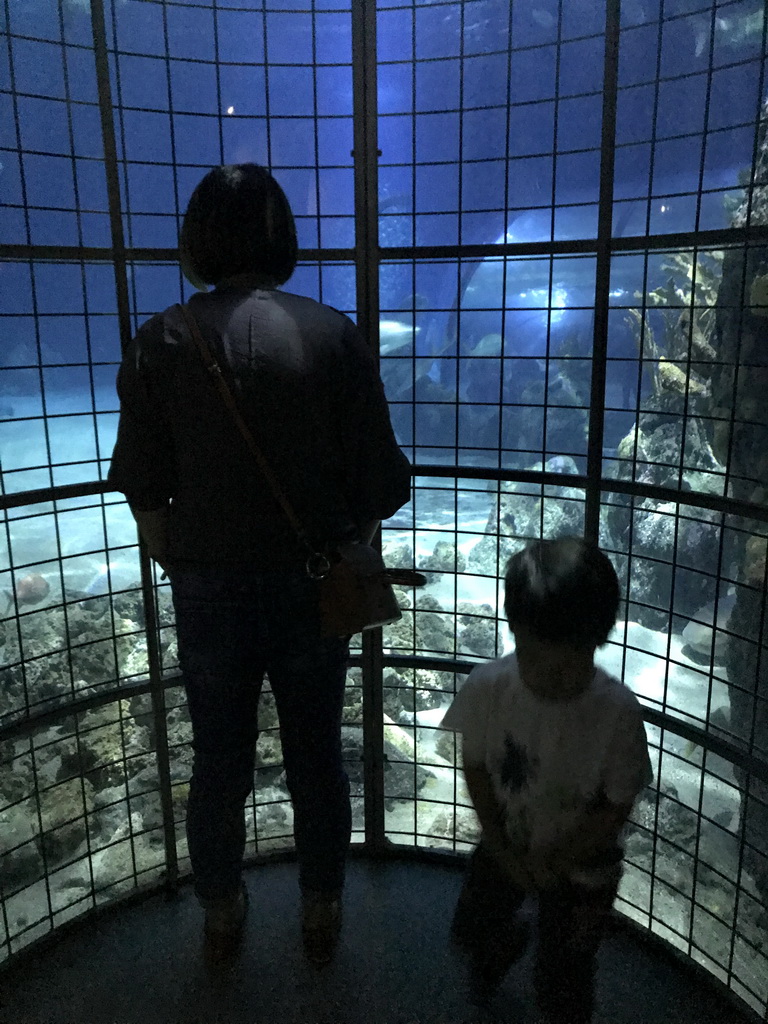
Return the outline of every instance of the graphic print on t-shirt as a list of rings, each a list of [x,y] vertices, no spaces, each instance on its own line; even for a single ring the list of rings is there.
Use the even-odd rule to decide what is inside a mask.
[[[538,768],[538,758],[531,759],[523,746],[518,745],[510,734],[505,733],[505,756],[500,768],[500,775],[501,783],[513,794],[518,793],[526,784],[535,779]]]

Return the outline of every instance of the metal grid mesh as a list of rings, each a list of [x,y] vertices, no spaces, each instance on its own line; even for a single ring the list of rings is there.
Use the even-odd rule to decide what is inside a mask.
[[[1,42],[7,92],[0,93],[3,155],[4,204],[8,204],[3,216],[0,240],[4,243],[29,243],[36,245],[111,246],[106,187],[92,36],[89,19],[73,15],[68,5],[42,4],[42,10],[4,0],[4,23],[12,29]]]
[[[3,724],[126,684],[147,674],[146,635],[135,534],[127,509],[121,504],[84,498],[60,500],[41,507],[9,510],[4,521],[4,570],[0,576],[7,602],[0,625],[2,633],[2,657],[0,671],[4,698],[0,718]]]
[[[541,25],[523,4],[492,5],[473,0],[463,3],[378,5],[380,146],[381,150],[382,245],[452,245],[518,238],[514,222],[523,214],[534,223],[525,229],[525,242],[596,236],[600,167],[599,119],[602,102],[605,3],[595,3],[577,11],[556,3]],[[583,192],[576,200],[565,194],[568,182],[577,170],[585,175]]]
[[[3,959],[73,916],[146,883],[160,880],[166,865],[156,763],[151,742],[151,711],[146,700],[139,699],[121,701],[59,719],[55,726],[37,729],[22,739],[3,741],[2,838],[2,940],[0,954]]]
[[[267,165],[278,177],[293,207],[301,248],[351,248],[354,244],[352,149],[351,35],[348,4],[248,4],[209,8],[200,5],[168,2],[144,5],[111,3],[108,20],[110,62],[115,84],[116,125],[122,208],[125,215],[127,244],[139,247],[175,247],[181,217],[194,186],[210,165],[253,161]]]

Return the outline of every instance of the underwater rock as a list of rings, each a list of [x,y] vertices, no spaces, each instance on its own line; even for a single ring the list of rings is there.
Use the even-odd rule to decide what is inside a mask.
[[[762,293],[761,281],[768,272],[768,248],[764,244],[725,250],[715,316],[715,342],[719,360],[712,373],[712,415],[721,421],[715,423],[713,446],[718,457],[729,464],[731,489],[734,497],[751,500],[756,481],[764,487],[768,484],[768,405],[765,398],[768,387],[768,361],[766,355],[768,336],[768,323],[762,303],[751,301],[753,290],[758,301]],[[733,214],[733,227],[768,225],[768,99],[762,105],[758,133],[757,158],[745,182],[742,201]]]
[[[390,668],[385,670],[383,699],[384,711],[394,723],[412,723],[414,714],[421,711],[433,709],[441,706],[445,697],[443,690],[435,686],[431,678],[449,673],[435,673],[417,669],[415,686],[412,671],[400,672]],[[362,711],[354,721],[359,724],[362,720]]]
[[[135,887],[134,877],[136,872],[143,872],[154,867],[159,874],[165,867],[165,856],[162,841],[162,833],[132,834],[130,821],[127,821],[120,832],[114,838],[114,844],[93,853],[90,859],[96,888],[110,886],[110,896],[115,897],[122,888],[126,893]]]
[[[729,629],[733,632],[726,649],[726,664],[729,677],[739,681],[739,686],[732,688],[730,695],[730,730],[743,745],[753,744],[754,756],[768,759],[768,660],[765,649],[765,639],[768,635],[768,616],[766,612],[763,587],[742,586],[737,588],[736,600],[729,622]],[[744,769],[736,767],[734,771],[742,796],[741,823],[748,844],[745,848],[745,867],[754,881],[762,899],[768,909],[768,860],[764,853],[768,846],[768,784],[756,778],[750,778]],[[759,550],[765,546],[758,543],[754,546]]]
[[[676,394],[689,397],[694,396],[707,396],[709,392],[705,384],[699,381],[691,374],[686,374],[681,367],[662,356],[659,360],[659,379],[661,387]]]
[[[498,624],[495,611],[488,603],[479,606],[465,602],[461,602],[457,609],[459,628],[458,632],[460,653],[468,653],[484,657],[492,658],[496,657],[496,644]]]
[[[545,498],[541,496],[541,488],[534,484],[507,484],[500,497],[494,500],[485,529],[486,535],[468,553],[468,566],[471,571],[493,576],[502,573],[507,560],[529,540],[541,537],[552,539],[563,535],[583,535],[584,493],[577,488],[547,485]],[[567,456],[555,456],[543,464],[538,463],[531,467],[531,471],[573,474],[579,473],[575,461]]]
[[[711,581],[699,572],[675,572],[674,566],[696,570],[702,565],[717,566],[720,549],[720,529],[718,515],[709,510],[644,499],[632,505],[628,499],[614,501],[605,512],[613,543],[618,550],[627,551],[631,542],[633,552],[630,597],[632,604],[630,616],[651,629],[668,629],[673,577],[675,573],[674,607],[677,613],[691,617],[711,599]]]
[[[653,837],[655,833],[687,850],[694,851],[698,829],[698,816],[694,810],[681,803],[677,789],[668,783],[661,783],[660,788],[647,787],[637,801],[627,824],[627,836],[639,832],[646,841],[653,845]]]
[[[502,573],[505,565],[512,554],[521,549],[525,544],[519,540],[504,536],[496,537],[489,533],[473,546],[468,555],[468,568],[470,572],[495,577]]]
[[[462,745],[460,736],[453,731],[442,730],[435,743],[435,750],[438,756],[442,757],[444,760],[458,768],[463,768],[463,764]]]
[[[0,671],[0,680],[4,697],[3,712],[22,711],[28,700],[31,705],[45,700],[47,708],[71,700],[73,687],[77,690],[118,680],[118,663],[122,668],[133,652],[138,641],[134,623],[117,619],[114,624],[118,636],[112,637],[113,627],[112,618],[93,616],[73,606],[47,608],[25,615],[22,645],[14,620],[0,623],[0,644],[9,667]],[[24,659],[23,676],[17,665]]]
[[[711,369],[705,365],[717,358],[717,352],[708,340],[696,317],[690,309],[684,309],[680,315],[677,324],[677,335],[682,338],[682,358],[687,361],[688,350],[692,362],[696,364],[697,373],[709,376]]]
[[[414,564],[414,554],[413,549],[410,545],[404,544],[390,544],[384,546],[382,552],[383,558],[387,567],[406,568],[413,568]]]
[[[706,489],[706,476],[711,476],[710,490],[722,493],[723,466],[717,459],[710,444],[705,427],[699,419],[692,417],[686,421],[684,437],[682,420],[662,414],[641,414],[639,430],[637,424],[617,445],[617,456],[620,461],[618,475],[620,479],[632,479],[632,473],[636,482],[679,489],[682,464],[682,482],[697,490]],[[691,485],[696,473],[696,489]]]
[[[385,738],[384,744],[385,766],[385,805],[388,811],[392,809],[397,799],[413,799],[414,793],[420,790],[434,774],[418,763],[414,764],[413,758],[408,756],[406,744],[400,743],[396,746],[389,740]],[[342,753],[345,766],[353,791],[362,787],[364,783],[364,765],[362,728],[343,727],[342,732]],[[404,736],[403,730],[398,731]]]
[[[418,566],[421,570],[453,573],[466,571],[466,559],[461,551],[457,551],[456,546],[448,541],[440,540],[436,544],[431,555],[421,559]]]
[[[728,629],[728,623],[735,601],[734,595],[727,595],[717,602],[717,624],[713,627],[716,603],[710,602],[697,610],[682,632],[682,638],[685,643],[684,650],[689,647],[695,654],[703,656],[708,663],[713,653],[712,646],[714,637],[714,659],[721,662],[725,659],[728,635],[719,631]]]
[[[750,309],[753,316],[764,317],[768,317],[768,273],[754,277],[750,291]]]
[[[457,808],[453,811],[440,810],[423,831],[430,837],[437,837],[467,844],[476,844],[480,837],[480,827],[475,813],[469,808]]]
[[[574,381],[561,373],[551,373],[547,380],[540,371],[536,379],[525,385],[516,401],[525,406],[531,406],[530,415],[514,419],[514,435],[506,428],[501,439],[503,447],[521,451],[541,452],[542,444],[542,423],[537,411],[546,404],[546,444],[548,450],[586,455],[586,442],[589,414],[583,399],[584,387],[589,395],[589,381]]]
[[[37,792],[43,832],[40,838],[48,872],[76,855],[87,839],[84,816],[93,814],[93,786],[89,779],[74,778],[62,783],[50,789]]]
[[[416,609],[405,609],[399,621],[383,627],[383,644],[385,649],[410,651],[414,648],[418,652],[454,653],[454,635],[453,616],[447,614],[437,600],[429,594],[420,592],[417,599],[419,604]]]
[[[746,543],[743,571],[744,582],[753,587],[764,588],[766,580],[766,560],[768,556],[768,539],[761,536],[752,536]]]
[[[275,767],[283,764],[283,756],[279,733],[277,732],[271,732],[266,734],[260,733],[256,746],[256,753],[255,764],[257,768]]]

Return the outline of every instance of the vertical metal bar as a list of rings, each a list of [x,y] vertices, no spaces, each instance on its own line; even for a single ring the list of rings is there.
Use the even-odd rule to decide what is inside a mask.
[[[112,247],[112,258],[115,275],[118,319],[122,349],[126,347],[131,338],[131,333],[126,256],[121,210],[116,139],[115,135],[104,8],[104,0],[91,0],[91,13],[99,108],[100,109]]]
[[[91,0],[91,14],[99,105],[100,110],[112,241],[112,256],[115,275],[118,318],[122,348],[126,347],[132,336],[129,300],[126,253],[123,230],[116,140],[115,136],[104,8],[104,0]],[[146,626],[146,639],[156,744],[156,751],[163,818],[166,866],[166,885],[169,890],[175,889],[178,872],[178,862],[173,813],[165,702],[160,661],[157,612],[150,560],[143,540],[139,536],[140,565]]]
[[[614,156],[617,100],[620,15],[620,0],[607,0],[606,15],[601,148],[601,159],[595,297],[595,308],[587,466],[588,480],[585,509],[585,536],[596,542],[599,537],[600,507],[600,481],[602,474],[602,456],[605,421],[604,405],[607,366],[613,196],[614,184]]]
[[[379,322],[378,164],[376,81],[376,0],[357,0],[351,4],[352,32],[356,285],[358,324],[378,363],[379,353]],[[384,800],[383,666],[382,634],[379,629],[363,633],[362,646],[363,729],[365,817],[365,843],[374,853],[385,847]]]

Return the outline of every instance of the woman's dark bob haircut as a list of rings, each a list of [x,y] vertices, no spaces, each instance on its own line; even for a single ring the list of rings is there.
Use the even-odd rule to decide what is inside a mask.
[[[255,163],[215,167],[199,182],[190,199],[181,230],[179,250],[182,270],[193,285],[215,284],[231,276],[246,273],[257,274],[282,285],[292,276],[297,260],[297,240],[293,214],[282,188],[265,168]]]
[[[524,627],[538,640],[578,647],[596,647],[604,645],[615,624],[620,602],[620,590],[617,575],[608,557],[595,545],[577,537],[564,537],[559,539],[534,541],[509,559],[505,569],[505,611],[513,633],[517,627]]]

